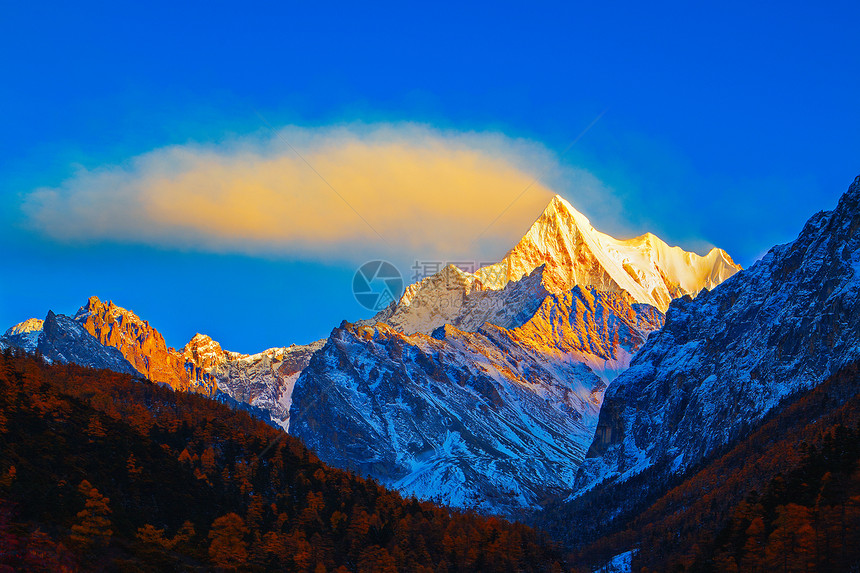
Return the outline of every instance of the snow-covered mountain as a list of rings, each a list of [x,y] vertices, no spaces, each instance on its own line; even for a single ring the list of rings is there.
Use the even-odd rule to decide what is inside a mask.
[[[662,313],[653,307],[635,303],[629,295],[576,287],[567,293],[545,296],[526,323],[511,329],[486,323],[470,333],[450,325],[440,327],[430,336],[423,334],[408,335],[382,323],[367,325],[341,324],[295,382],[290,432],[302,438],[324,461],[368,474],[397,489],[452,505],[501,512],[531,506],[569,487],[590,443],[605,387],[653,331],[662,325]]]
[[[97,368],[109,369],[118,372],[133,374],[138,373],[116,348],[105,346],[94,337],[78,322],[69,317],[49,311],[44,321],[36,319],[29,319],[9,329],[0,339],[0,348],[17,347],[31,353],[37,351],[48,361],[62,364],[71,363]]]
[[[583,467],[577,483],[579,493],[604,480],[620,481],[659,463],[678,473],[743,433],[787,397],[818,384],[846,364],[860,358],[860,176],[840,200],[835,210],[813,215],[795,241],[775,247],[749,269],[739,273],[711,292],[703,292],[694,300],[684,298],[671,303],[664,328],[648,340],[629,368],[608,390],[600,417],[599,427],[588,462]]]
[[[619,240],[594,229],[587,218],[559,196],[555,196],[518,244],[498,263],[478,269],[473,275],[451,266],[408,287],[398,302],[385,309],[367,323],[384,322],[408,334],[419,332],[428,334],[441,325],[452,324],[472,332],[485,322],[509,327],[528,319],[545,293],[562,294],[577,285],[612,292],[627,292],[636,302],[649,304],[665,311],[672,299],[686,295],[696,296],[701,290],[713,288],[741,269],[724,250],[714,248],[705,256],[670,246],[651,233],[627,240]],[[545,267],[540,284],[524,279],[540,266]],[[504,289],[511,283],[520,285],[513,289]]]
[[[3,336],[0,336],[0,349],[4,349],[9,346],[22,349],[32,354],[37,348],[39,336],[43,328],[43,320],[31,318],[13,326],[7,330]]]
[[[547,208],[517,245],[498,263],[478,270],[475,274],[486,288],[498,288],[527,274],[540,265],[547,264],[544,282],[549,292],[558,293],[570,290],[574,285],[589,286],[610,292],[627,291],[636,302],[650,304],[665,312],[671,300],[688,294],[694,296],[702,290],[713,288],[741,269],[724,250],[715,247],[704,257],[677,247],[671,247],[651,233],[627,240],[619,240],[593,229],[588,219],[557,194]]]
[[[451,266],[408,287],[400,300],[370,320],[338,328],[299,378],[294,389],[291,430],[318,451],[323,461],[359,470],[401,490],[455,505],[476,505],[489,511],[506,511],[535,504],[544,495],[568,487],[592,434],[605,387],[627,365],[649,333],[662,325],[662,312],[671,298],[714,287],[739,269],[723,251],[714,248],[705,258],[668,245],[650,234],[623,242],[594,230],[587,219],[560,197],[555,197],[518,245],[499,263],[469,274]]]

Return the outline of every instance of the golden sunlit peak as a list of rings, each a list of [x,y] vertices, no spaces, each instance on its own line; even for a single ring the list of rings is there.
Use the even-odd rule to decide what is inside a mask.
[[[559,194],[556,194],[550,202],[545,211],[559,211],[568,212],[577,216],[584,217],[577,209],[572,206],[572,204]]]
[[[591,228],[591,224],[589,219],[575,208],[565,199],[561,195],[556,194],[547,206],[541,215],[535,222],[531,228],[536,230],[549,225],[560,228],[558,229],[576,227]]]

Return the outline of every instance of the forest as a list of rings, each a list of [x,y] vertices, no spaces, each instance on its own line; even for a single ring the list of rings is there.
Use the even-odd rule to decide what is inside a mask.
[[[326,466],[298,440],[243,412],[196,394],[180,393],[132,376],[78,366],[48,364],[40,358],[7,349],[0,356],[0,571],[250,571],[353,572],[386,571],[589,571],[622,552],[635,548],[634,572],[658,571],[847,571],[860,565],[860,363],[851,364],[814,389],[787,400],[757,427],[639,505],[639,510],[606,526],[604,534],[571,542],[563,549],[545,534],[522,524],[443,507],[388,491],[372,480]],[[571,534],[603,520],[632,488],[552,512],[543,523]]]
[[[0,359],[0,571],[267,571],[325,572],[464,571],[567,571],[561,549],[546,536],[524,525],[400,497],[372,480],[326,466],[296,439],[239,411],[199,395],[179,392],[127,375],[73,365],[48,364],[39,357],[6,350]]]
[[[860,365],[855,361],[815,388],[790,398],[767,417],[762,425],[690,470],[655,499],[650,500],[642,511],[614,526],[615,531],[580,544],[573,559],[578,563],[598,565],[621,552],[636,548],[632,571],[645,573],[656,571],[733,572],[848,571],[860,568]],[[609,511],[613,500],[605,498],[601,507],[594,499],[589,507],[593,515]],[[579,506],[567,516],[571,525],[583,509]],[[560,511],[554,518],[564,520]]]

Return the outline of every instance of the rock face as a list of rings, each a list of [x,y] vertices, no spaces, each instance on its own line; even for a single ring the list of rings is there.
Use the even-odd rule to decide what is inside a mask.
[[[200,392],[209,395],[214,394],[216,387],[195,362],[188,362],[182,353],[168,347],[162,335],[147,322],[139,318],[132,312],[116,305],[111,301],[105,304],[96,297],[90,297],[86,305],[80,309],[74,319],[104,345],[117,348],[136,370],[151,380],[167,384],[176,390]]]
[[[791,394],[817,385],[847,363],[860,358],[860,176],[840,200],[836,210],[813,215],[794,242],[775,247],[749,269],[739,273],[712,291],[702,293],[694,300],[684,298],[671,303],[663,330],[649,339],[630,366],[608,390],[590,458],[577,480],[579,492],[599,481],[623,479],[661,462],[677,473],[738,436]]]
[[[406,335],[385,324],[353,325],[346,323],[337,328],[298,379],[293,393],[290,432],[302,438],[324,461],[368,474],[399,490],[453,505],[502,512],[533,505],[545,496],[568,488],[590,442],[605,386],[662,320],[662,314],[651,306],[636,304],[628,295],[576,288],[566,294],[545,296],[525,324],[509,329],[487,323],[470,333],[450,325],[438,328],[432,335]]]
[[[325,341],[321,340],[307,345],[295,345],[283,348],[275,348],[251,355],[244,355],[236,353],[225,353],[226,357],[210,367],[204,367],[215,382],[219,391],[239,402],[248,404],[261,410],[268,412],[273,422],[280,426],[285,430],[289,429],[290,410],[293,387],[300,374],[308,364],[313,353],[323,347]]]
[[[72,363],[95,368],[102,368],[124,373],[137,374],[133,366],[125,359],[120,351],[115,348],[104,346],[75,320],[63,315],[57,315],[50,311],[45,319],[38,340],[37,350],[49,361],[63,364]]]
[[[521,279],[500,290],[486,289],[476,276],[462,271],[453,265],[448,265],[443,270],[408,287],[399,304],[391,305],[365,324],[383,322],[406,334],[424,333],[428,334],[440,326],[451,324],[465,331],[473,332],[486,322],[508,328],[516,327],[528,320],[542,300],[549,294],[543,284],[544,265],[539,266]]]

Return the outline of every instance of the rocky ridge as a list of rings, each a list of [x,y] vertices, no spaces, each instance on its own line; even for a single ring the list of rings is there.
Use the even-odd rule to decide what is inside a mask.
[[[662,325],[662,313],[648,305],[637,304],[627,295],[577,287],[564,294],[546,296],[526,323],[510,329],[487,323],[470,333],[448,324],[436,329],[431,336],[421,334],[407,335],[382,322],[372,326],[345,323],[334,330],[323,348],[314,355],[294,386],[290,432],[302,438],[324,461],[370,475],[403,492],[457,506],[507,513],[536,504],[570,485],[591,440],[606,384],[622,369],[651,332]]]
[[[695,300],[686,297],[671,303],[664,328],[648,340],[627,371],[620,376],[607,392],[590,458],[578,475],[576,492],[584,492],[598,482],[620,481],[660,463],[676,474],[736,438],[791,395],[813,387],[850,362],[860,358],[860,176],[840,200],[835,210],[813,215],[794,242],[774,247],[750,268],[735,275],[712,292],[703,291]]]

